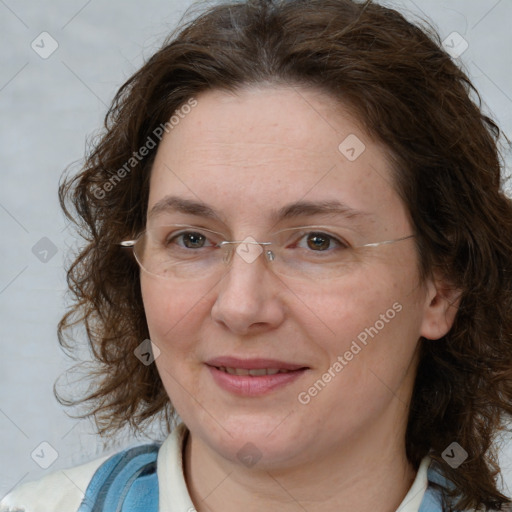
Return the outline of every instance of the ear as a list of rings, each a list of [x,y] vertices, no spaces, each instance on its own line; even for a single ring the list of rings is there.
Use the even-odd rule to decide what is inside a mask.
[[[452,326],[459,306],[462,293],[452,285],[445,279],[435,275],[427,281],[426,286],[425,308],[420,333],[425,339],[435,340],[439,339],[448,333]]]

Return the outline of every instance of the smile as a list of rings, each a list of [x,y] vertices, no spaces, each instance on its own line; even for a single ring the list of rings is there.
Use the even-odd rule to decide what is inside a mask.
[[[303,367],[297,369],[267,368],[240,368],[228,366],[214,366],[206,365],[215,384],[228,393],[245,397],[253,397],[262,396],[286,387],[301,377],[308,370]]]

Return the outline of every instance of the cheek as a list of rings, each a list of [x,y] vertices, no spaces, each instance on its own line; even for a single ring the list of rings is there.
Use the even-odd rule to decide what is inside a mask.
[[[171,347],[176,348],[187,343],[191,336],[184,336],[185,330],[190,329],[198,317],[201,306],[201,297],[196,297],[191,293],[184,293],[182,286],[187,287],[186,283],[172,286],[168,283],[149,277],[141,277],[141,288],[146,318],[151,339],[163,351],[169,351]]]
[[[141,280],[141,288],[146,318],[151,341],[159,348],[160,353],[155,362],[165,389],[174,407],[179,411],[184,411],[190,405],[188,395],[184,390],[195,395],[199,392],[195,387],[199,366],[195,357],[195,341],[198,337],[199,322],[204,312],[204,305],[200,295],[197,299],[193,295],[159,280],[144,276]]]
[[[305,309],[315,313],[318,325],[322,324],[334,336],[346,340],[357,335],[359,331],[373,324],[397,301],[401,301],[406,293],[404,287],[399,285],[391,274],[387,273],[383,277],[383,273],[368,268],[348,275],[336,282],[331,283],[321,291],[301,296]]]
[[[151,338],[155,342],[159,344],[162,332],[169,327],[169,320],[175,307],[171,307],[170,301],[166,300],[167,294],[167,290],[155,280],[151,278],[145,278],[141,276],[141,289],[145,313]]]
[[[347,355],[347,360],[359,360],[362,364],[381,369],[393,380],[393,371],[400,372],[408,367],[420,336],[420,329],[423,312],[424,290],[419,284],[414,256],[406,254],[392,264],[374,265],[352,275],[343,280],[338,290],[334,289],[330,295],[323,298],[319,297],[315,308],[323,322],[329,329],[330,334],[325,339],[330,361],[338,355]],[[350,364],[355,372],[358,365]]]

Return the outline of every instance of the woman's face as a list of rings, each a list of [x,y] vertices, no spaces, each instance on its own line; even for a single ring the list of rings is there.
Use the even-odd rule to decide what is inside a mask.
[[[414,238],[351,252],[327,242],[328,250],[343,250],[349,255],[344,269],[322,279],[275,274],[265,256],[245,257],[261,246],[242,244],[222,274],[203,273],[190,280],[161,279],[141,272],[142,293],[151,338],[161,351],[155,362],[170,400],[193,435],[209,453],[240,463],[257,460],[261,467],[284,467],[328,457],[359,446],[369,451],[373,442],[403,443],[409,401],[417,362],[417,347],[420,336],[437,339],[449,329],[449,320],[441,306],[434,282],[420,283]],[[384,148],[373,141],[330,98],[314,90],[272,87],[247,89],[235,95],[213,90],[197,96],[197,103],[161,141],[152,171],[147,222],[187,224],[225,233],[226,239],[267,241],[271,232],[289,227],[322,225],[354,246],[394,239],[413,233],[407,212],[394,187]],[[325,247],[326,239],[313,236],[288,250],[314,251]],[[261,368],[289,370],[275,375],[242,375]],[[172,197],[204,205],[185,209]],[[339,202],[338,210],[321,208]],[[221,367],[236,368],[236,376]]]

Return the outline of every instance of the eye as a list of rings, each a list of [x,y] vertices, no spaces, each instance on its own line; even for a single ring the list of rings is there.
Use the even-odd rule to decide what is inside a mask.
[[[297,246],[310,249],[316,252],[327,251],[327,250],[337,248],[344,249],[348,248],[348,244],[340,240],[335,237],[324,232],[315,232],[308,232],[301,237],[297,243]],[[306,246],[302,245],[305,241]]]
[[[196,231],[186,231],[177,234],[173,234],[168,237],[166,243],[167,247],[168,246],[175,243],[180,247],[188,249],[199,249],[205,247],[210,247],[215,244],[209,243],[208,238],[203,233]]]

